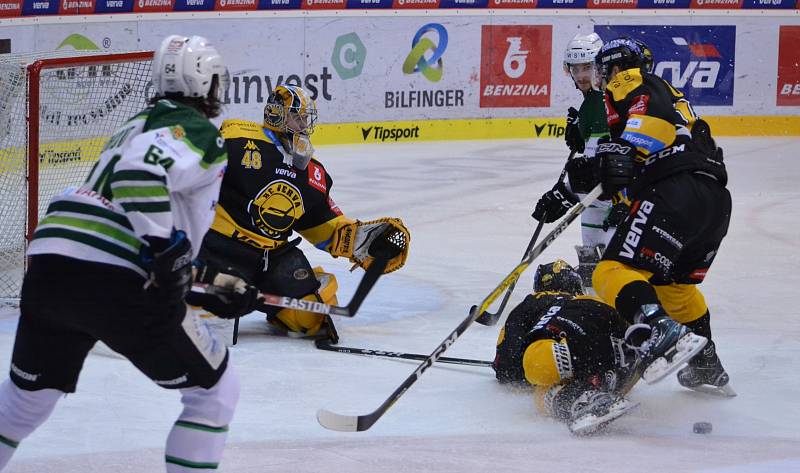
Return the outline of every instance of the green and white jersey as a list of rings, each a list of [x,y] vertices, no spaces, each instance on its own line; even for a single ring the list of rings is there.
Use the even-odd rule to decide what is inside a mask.
[[[214,125],[196,110],[170,100],[162,100],[138,114],[117,130],[109,140],[85,182],[78,189],[69,189],[54,198],[35,232],[27,254],[58,254],[84,260],[126,267],[146,277],[139,253],[145,235],[169,239],[173,229],[186,231],[196,256],[204,236],[212,222],[227,158],[223,139]]]
[[[594,157],[596,151],[597,143],[600,138],[609,134],[607,122],[603,92],[591,89],[585,96],[579,110],[579,127],[582,135],[586,141],[586,146],[584,154],[588,157]]]

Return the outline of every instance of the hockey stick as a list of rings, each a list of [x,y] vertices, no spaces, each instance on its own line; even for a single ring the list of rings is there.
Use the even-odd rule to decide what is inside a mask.
[[[496,312],[492,313],[486,311],[481,314],[475,321],[480,324],[487,326],[494,326],[500,319],[505,308],[516,285],[516,280],[508,288]],[[543,227],[546,216],[546,212],[540,220],[530,241],[523,255],[523,260],[533,247]],[[567,171],[565,166],[562,170],[556,185],[560,184],[566,177]],[[572,150],[566,161],[571,160],[577,152]],[[476,307],[474,306],[469,310],[473,310]]]
[[[427,359],[429,355],[407,353],[349,347],[345,347],[332,345],[325,339],[319,339],[315,341],[316,348],[327,351],[360,355],[390,358],[395,358],[421,361]],[[444,363],[485,367],[492,367],[493,362],[489,361],[459,358],[441,357],[436,360],[437,363]]]
[[[258,296],[257,307],[258,311],[264,311],[271,307],[288,308],[329,315],[336,315],[346,317],[352,317],[356,314],[362,303],[383,272],[389,260],[384,258],[375,258],[372,263],[366,271],[349,303],[345,306],[330,305],[325,303],[260,292]],[[196,283],[192,287],[203,289],[209,293],[219,290],[216,286]]]
[[[468,317],[461,322],[434,350],[401,384],[376,410],[364,415],[343,415],[324,409],[317,410],[317,421],[324,427],[331,430],[347,432],[365,431],[377,422],[419,378],[432,364],[438,360],[441,356],[487,307],[511,284],[516,281],[532,262],[537,257],[552,244],[555,239],[600,195],[602,190],[599,184],[562,219],[540,243],[528,253],[525,257],[481,303],[478,307],[471,311]]]

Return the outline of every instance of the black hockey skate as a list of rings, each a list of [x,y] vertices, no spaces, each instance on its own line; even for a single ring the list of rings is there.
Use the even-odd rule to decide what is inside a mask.
[[[729,383],[729,377],[716,353],[714,341],[709,341],[702,351],[689,361],[688,365],[679,371],[677,375],[678,382],[683,386],[696,391],[723,397],[734,397],[738,394],[731,387]]]
[[[660,305],[650,304],[642,307],[636,318],[637,323],[646,322],[651,328],[651,336],[642,346],[642,362],[645,367],[642,377],[649,385],[659,381],[685,364],[701,350],[706,345],[708,339],[690,332],[687,327],[670,318]]]
[[[569,429],[574,435],[583,436],[592,435],[605,428],[608,424],[631,411],[638,406],[637,402],[632,402],[620,395],[592,389],[584,392],[574,402],[571,409],[570,418],[567,423]]]

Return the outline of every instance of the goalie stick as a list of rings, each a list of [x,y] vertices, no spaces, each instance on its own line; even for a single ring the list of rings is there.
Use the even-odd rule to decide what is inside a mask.
[[[500,319],[505,308],[516,285],[516,280],[508,288],[496,312],[494,313],[485,311],[474,321],[480,324],[487,326],[494,326]],[[523,255],[523,260],[533,247],[543,227],[546,217],[546,213],[538,223],[534,233]],[[561,172],[556,185],[560,184],[565,178],[567,173],[566,164]],[[567,163],[575,156],[576,152],[572,150],[567,159]],[[476,307],[474,306],[469,310],[472,310]]]
[[[270,307],[277,307],[297,309],[305,311],[329,315],[336,315],[346,317],[352,317],[356,314],[362,303],[383,272],[389,260],[384,258],[375,258],[372,263],[366,271],[349,303],[345,306],[332,305],[319,302],[259,292],[258,298],[257,309],[262,311]],[[199,288],[211,293],[221,290],[217,286],[195,283],[192,288]]]
[[[391,358],[395,358],[420,361],[428,358],[428,355],[378,350],[332,345],[325,339],[319,339],[315,341],[316,348],[327,351],[368,356]],[[492,367],[493,362],[489,361],[471,359],[444,357],[440,357],[435,361],[438,363],[443,363],[484,367]]]
[[[603,192],[599,184],[562,219],[540,243],[528,253],[525,257],[478,306],[471,310],[469,316],[460,323],[434,350],[396,389],[376,410],[364,415],[343,415],[324,409],[317,410],[317,420],[322,426],[330,430],[346,432],[366,431],[379,420],[419,378],[464,332],[508,286],[516,281],[532,262],[538,256],[553,243],[553,241]]]

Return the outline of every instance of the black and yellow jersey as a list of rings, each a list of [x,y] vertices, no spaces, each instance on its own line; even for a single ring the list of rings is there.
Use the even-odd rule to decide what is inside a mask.
[[[539,292],[527,296],[521,303],[512,310],[498,337],[494,367],[499,382],[528,384],[524,373],[523,358],[526,349],[537,340],[549,339],[558,342],[565,341],[569,348],[572,370],[576,378],[587,378],[625,365],[625,357],[622,345],[627,324],[612,307],[593,296],[573,296],[565,293]]]
[[[662,178],[682,171],[700,171],[715,177],[724,184],[728,179],[723,163],[700,151],[693,141],[692,130],[698,118],[681,92],[656,75],[634,68],[617,73],[608,84],[605,96],[606,113],[611,137],[625,139],[637,149],[638,175],[629,189],[629,196],[634,197],[638,190]]]
[[[330,197],[330,191],[333,181],[321,163],[312,159],[304,171],[285,164],[282,145],[272,131],[262,128],[260,124],[241,120],[225,120],[219,130],[225,140],[228,156],[228,164],[224,177],[214,220],[211,230],[260,249],[273,249],[284,245],[295,230],[317,247],[325,251],[333,232],[337,227],[349,221]]]

